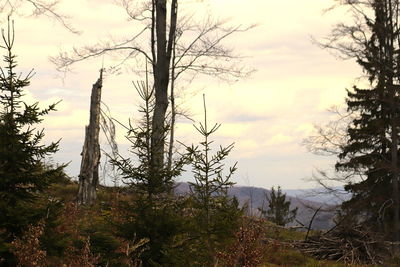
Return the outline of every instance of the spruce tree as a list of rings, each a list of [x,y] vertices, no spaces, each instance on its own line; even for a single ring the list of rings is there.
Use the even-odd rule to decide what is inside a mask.
[[[121,175],[125,184],[129,186],[129,191],[134,193],[131,199],[123,200],[119,203],[125,214],[124,219],[117,227],[120,236],[128,240],[138,239],[149,240],[146,244],[147,249],[140,255],[144,266],[176,266],[173,262],[179,258],[178,248],[173,247],[175,240],[183,231],[182,207],[183,203],[173,195],[173,179],[180,174],[187,161],[185,157],[177,159],[168,170],[165,165],[156,175],[151,169],[151,159],[153,155],[151,148],[151,136],[152,130],[151,117],[154,110],[154,89],[148,82],[146,73],[146,81],[133,83],[142,101],[138,111],[141,115],[139,120],[134,125],[130,120],[126,137],[131,142],[130,155],[129,159],[118,154],[116,158],[110,157],[113,164]]]
[[[400,62],[399,43],[400,45],[399,4],[399,0],[385,0],[381,1],[372,1],[368,4],[374,13],[374,18],[368,17],[365,10],[361,17],[364,21],[364,25],[346,28],[356,43],[347,49],[355,54],[358,62],[367,76],[370,84],[369,88],[360,88],[355,86],[352,90],[348,90],[347,107],[350,112],[357,115],[347,129],[348,141],[346,145],[342,147],[336,167],[337,170],[364,177],[359,181],[350,183],[344,188],[352,194],[352,198],[341,205],[346,215],[355,216],[356,221],[363,221],[371,226],[380,226],[379,230],[390,230],[390,234],[394,233],[398,241],[399,226],[398,163],[399,114]],[[355,1],[352,5],[358,5]]]
[[[269,204],[269,210],[260,209],[261,214],[267,219],[279,225],[284,226],[289,223],[293,221],[296,217],[298,208],[297,207],[291,210],[290,211],[290,206],[291,202],[288,200],[286,200],[286,194],[283,194],[279,185],[277,191],[273,186],[271,190],[270,197],[266,193],[266,198]]]
[[[399,0],[365,1],[353,1],[347,0],[340,3],[349,6],[355,17],[355,23],[351,25],[339,24],[334,30],[324,46],[341,52],[347,57],[354,57],[362,68],[369,82],[369,86],[360,87],[356,86],[348,92],[347,107],[352,119],[347,128],[347,141],[345,145],[340,144],[339,160],[336,165],[336,170],[342,173],[343,180],[350,181],[344,188],[352,194],[352,199],[343,203],[342,207],[344,214],[357,223],[363,222],[369,225],[373,229],[386,232],[388,237],[400,240],[399,164],[398,154],[399,150],[400,96],[400,43]]]
[[[33,70],[25,76],[16,73],[16,57],[12,51],[15,39],[13,23],[8,22],[8,32],[2,31],[3,44],[1,48],[5,50],[4,62],[6,67],[0,69],[0,101],[1,105],[0,116],[0,229],[0,243],[9,242],[13,235],[18,235],[24,227],[35,222],[41,214],[32,204],[39,193],[46,189],[52,179],[60,175],[64,166],[54,167],[44,163],[45,157],[58,151],[58,141],[43,146],[44,130],[36,130],[34,126],[42,121],[42,117],[55,109],[55,103],[44,109],[39,108],[38,103],[28,104],[23,100],[25,86],[29,86],[29,81],[33,75]]]
[[[234,147],[234,143],[225,147],[220,146],[213,154],[212,142],[209,137],[219,129],[220,124],[215,124],[210,128],[208,124],[205,97],[203,94],[204,108],[204,122],[194,126],[203,139],[198,145],[186,146],[187,152],[187,156],[191,164],[194,182],[189,182],[193,205],[194,228],[202,247],[198,249],[203,254],[198,257],[204,259],[200,266],[211,266],[215,264],[215,254],[233,234],[237,229],[242,212],[239,206],[237,199],[228,196],[228,189],[233,186],[232,177],[236,170],[237,162],[226,170],[225,161]]]

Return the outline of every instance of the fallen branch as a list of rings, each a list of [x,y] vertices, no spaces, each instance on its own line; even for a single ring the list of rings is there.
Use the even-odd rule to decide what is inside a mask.
[[[340,261],[349,264],[363,264],[367,263],[374,264],[383,264],[383,260],[390,255],[393,247],[392,242],[385,242],[368,230],[361,226],[348,227],[338,226],[323,234],[309,237],[305,241],[295,242],[295,246],[304,254],[308,254],[320,260],[327,260]]]

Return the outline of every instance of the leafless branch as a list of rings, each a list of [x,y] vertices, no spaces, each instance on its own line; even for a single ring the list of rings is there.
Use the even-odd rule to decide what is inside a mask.
[[[126,40],[120,42],[112,41],[103,42],[92,46],[85,46],[81,48],[73,48],[71,52],[61,52],[56,56],[50,57],[50,61],[55,65],[58,71],[66,72],[69,71],[72,65],[85,60],[103,55],[107,53],[114,53],[122,51],[124,52],[128,52],[128,56],[125,55],[120,62],[125,62],[129,59],[132,58],[138,54],[144,55],[146,59],[152,62],[152,58],[148,56],[148,55],[140,46],[136,44],[136,40],[148,29],[145,27],[132,37]]]
[[[70,17],[61,13],[56,9],[61,0],[0,0],[0,13],[7,14],[7,15],[16,14],[23,17],[30,16],[35,16],[33,17],[42,16],[46,16],[56,21],[71,32],[76,34],[81,33],[77,30],[69,23]],[[23,6],[31,7],[32,9],[30,13],[24,13],[21,11]]]

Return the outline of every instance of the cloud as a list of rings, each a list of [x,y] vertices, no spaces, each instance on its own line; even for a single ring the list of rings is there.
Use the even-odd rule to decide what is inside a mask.
[[[238,183],[246,174],[254,185],[268,187],[279,184],[291,188],[305,186],[301,179],[311,174],[313,166],[327,167],[335,159],[322,159],[309,154],[300,146],[301,140],[312,132],[312,123],[324,121],[330,117],[324,110],[334,104],[342,103],[345,96],[345,89],[350,87],[361,71],[354,62],[338,60],[312,43],[309,36],[321,37],[327,34],[334,23],[344,18],[343,10],[323,15],[321,11],[331,5],[332,1],[308,0],[287,0],[283,1],[261,0],[218,0],[200,1],[184,0],[180,5],[182,13],[191,14],[195,10],[194,17],[200,20],[202,15],[210,11],[217,17],[229,16],[231,25],[248,25],[259,23],[258,27],[227,39],[225,44],[244,56],[243,64],[258,69],[251,77],[235,83],[227,84],[209,77],[201,77],[189,84],[182,85],[185,91],[182,108],[188,109],[196,121],[203,121],[203,101],[201,92],[206,93],[208,118],[210,124],[221,123],[221,128],[214,134],[215,143],[225,145],[235,142],[231,162],[239,161]],[[47,133],[46,141],[62,139],[60,151],[54,158],[61,162],[73,161],[67,170],[72,175],[78,175],[80,156],[84,134],[84,127],[87,123],[91,88],[98,76],[98,71],[104,61],[107,66],[117,61],[115,57],[94,58],[74,66],[74,73],[68,75],[64,81],[60,80],[54,66],[48,61],[48,57],[56,55],[59,51],[106,41],[110,37],[120,39],[131,36],[141,28],[128,21],[123,9],[112,5],[112,1],[71,0],[62,2],[61,11],[72,16],[71,24],[84,32],[80,35],[73,35],[57,23],[46,18],[36,19],[16,19],[16,51],[20,68],[24,73],[34,67],[36,74],[28,91],[27,100],[40,101],[43,105],[63,100],[58,107],[58,111],[47,116],[43,124]],[[113,116],[123,123],[138,119],[137,108],[139,100],[130,81],[144,78],[122,68],[122,75],[105,77],[103,91],[103,100],[109,107]],[[188,144],[202,140],[190,122],[182,120],[177,126],[177,139]],[[129,143],[124,137],[125,129],[118,127],[118,139],[122,153],[126,153]]]

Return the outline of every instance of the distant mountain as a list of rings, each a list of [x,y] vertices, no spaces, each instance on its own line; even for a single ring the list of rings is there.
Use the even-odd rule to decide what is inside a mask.
[[[343,187],[333,187],[332,189],[336,192],[334,193],[328,194],[327,192],[322,189],[303,189],[295,190],[291,189],[287,190],[283,189],[281,190],[289,196],[294,197],[295,197],[312,201],[326,203],[326,204],[335,205],[341,204],[342,202],[347,200],[350,199],[351,195],[345,191]]]
[[[313,223],[312,229],[323,230],[330,229],[333,225],[334,211],[333,213],[334,205],[330,202],[320,202],[311,200],[304,198],[293,196],[288,191],[287,197],[291,202],[291,208],[299,207],[296,219],[305,225],[308,225],[316,209],[322,207],[320,212],[317,215]],[[257,216],[260,215],[259,208],[268,208],[266,194],[269,198],[270,190],[262,188],[247,186],[235,186],[229,189],[228,194],[237,198],[241,206],[246,205],[249,213]],[[178,183],[175,192],[178,194],[185,194],[190,192],[188,183]],[[295,222],[290,225],[299,225]]]

